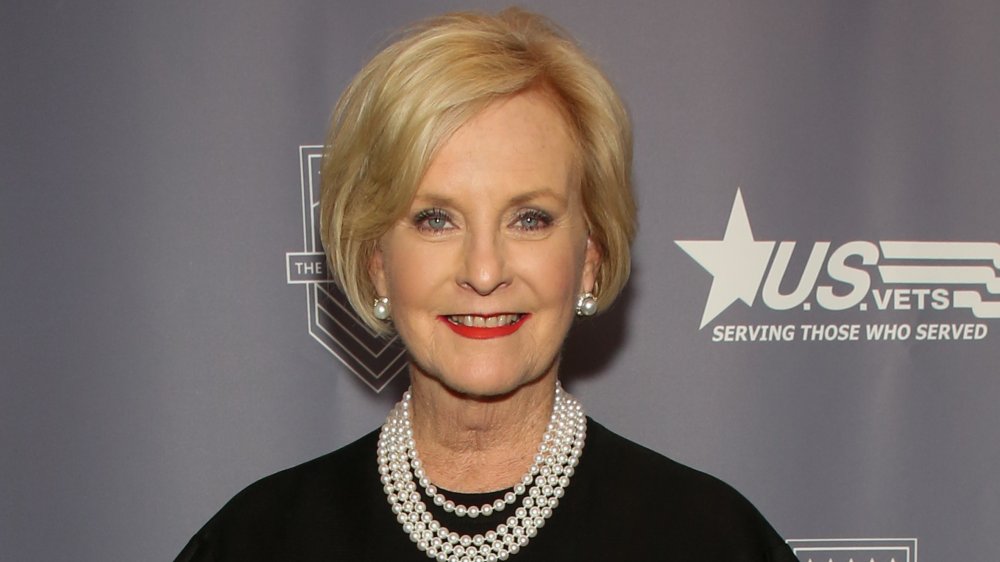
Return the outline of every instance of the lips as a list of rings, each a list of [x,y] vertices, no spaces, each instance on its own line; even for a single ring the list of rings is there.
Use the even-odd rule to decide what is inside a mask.
[[[438,318],[453,331],[460,336],[472,339],[488,339],[506,336],[515,333],[531,315],[520,313],[500,313],[502,314],[478,315],[454,315],[442,316]]]

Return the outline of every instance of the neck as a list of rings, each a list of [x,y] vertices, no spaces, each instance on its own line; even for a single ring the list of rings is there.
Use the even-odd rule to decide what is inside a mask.
[[[411,368],[412,392],[412,428],[422,462],[430,480],[443,489],[464,493],[487,492],[508,488],[518,482],[530,466],[551,415],[555,391],[556,371],[555,367],[545,375],[502,396],[482,398],[465,395],[448,389],[436,379]]]

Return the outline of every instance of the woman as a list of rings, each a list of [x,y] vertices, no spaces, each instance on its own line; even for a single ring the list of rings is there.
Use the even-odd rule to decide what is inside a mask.
[[[337,105],[323,166],[322,226],[325,245],[339,282],[361,317],[377,332],[397,332],[409,351],[411,388],[377,432],[324,457],[266,478],[240,493],[194,537],[178,560],[606,560],[793,561],[789,548],[747,501],[725,484],[625,440],[585,417],[581,405],[558,386],[560,349],[575,315],[590,316],[613,301],[628,277],[635,211],[630,189],[631,131],[625,108],[604,76],[571,40],[539,16],[512,9],[496,15],[454,14],[424,22],[381,52],[358,74]]]

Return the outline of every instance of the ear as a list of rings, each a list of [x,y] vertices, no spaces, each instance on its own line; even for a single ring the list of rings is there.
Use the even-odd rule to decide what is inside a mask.
[[[594,292],[597,279],[597,275],[602,261],[602,254],[600,246],[591,236],[588,236],[586,246],[583,273],[581,281],[582,287],[582,292]]]
[[[369,263],[369,274],[375,289],[378,296],[387,296],[388,292],[388,287],[387,278],[384,265],[384,254],[380,242],[376,242]]]

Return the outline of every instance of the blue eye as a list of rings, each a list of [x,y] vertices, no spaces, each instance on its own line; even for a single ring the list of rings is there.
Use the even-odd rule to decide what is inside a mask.
[[[527,209],[518,213],[515,223],[518,227],[524,230],[531,231],[542,229],[551,225],[552,221],[552,217],[546,212],[536,209]]]
[[[435,209],[425,209],[416,214],[414,218],[414,224],[420,229],[435,232],[446,230],[451,225],[450,220],[446,212],[441,209],[433,208]]]

